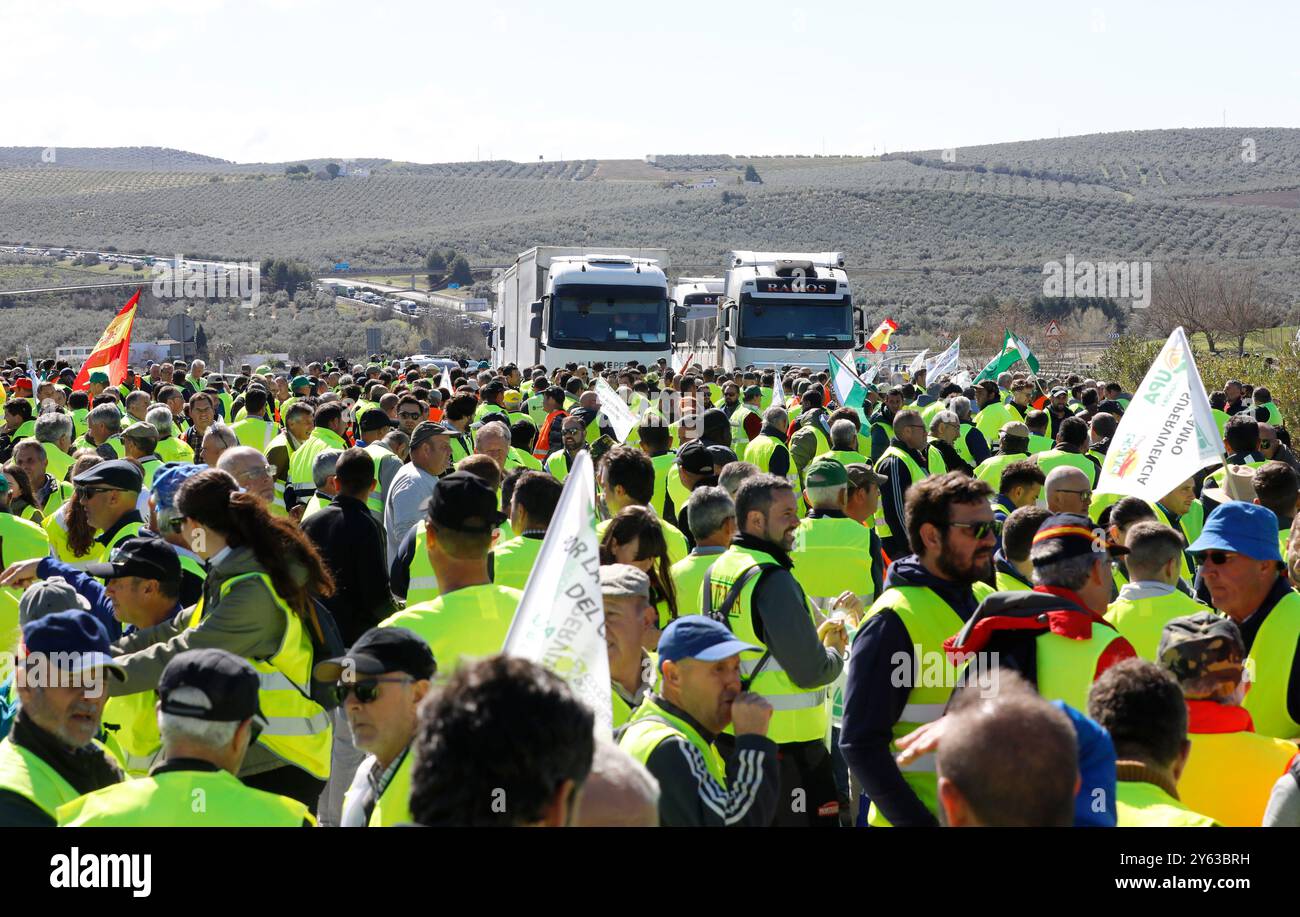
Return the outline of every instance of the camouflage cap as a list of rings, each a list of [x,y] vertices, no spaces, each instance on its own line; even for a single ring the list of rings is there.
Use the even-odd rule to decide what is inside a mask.
[[[1157,652],[1157,658],[1161,666],[1172,672],[1180,682],[1207,680],[1218,682],[1207,694],[1186,695],[1193,699],[1232,694],[1241,680],[1243,672],[1243,661],[1246,655],[1243,641],[1237,624],[1227,617],[1208,611],[1173,619],[1164,626]]]

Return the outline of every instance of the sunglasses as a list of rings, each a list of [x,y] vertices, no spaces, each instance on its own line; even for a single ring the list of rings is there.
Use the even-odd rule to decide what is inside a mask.
[[[991,533],[995,536],[1000,536],[1003,526],[1002,522],[997,520],[991,520],[974,523],[949,522],[949,526],[967,529],[975,540],[982,540]]]
[[[340,706],[344,704],[350,694],[355,693],[358,703],[369,704],[376,700],[379,694],[379,685],[383,683],[408,683],[414,681],[410,676],[403,677],[381,678],[368,679],[354,682],[340,683],[335,686],[334,691],[337,702]]]
[[[1056,491],[1059,493],[1067,493],[1076,494],[1086,499],[1090,499],[1093,496],[1092,491],[1088,490],[1071,490],[1064,489]]]
[[[1202,556],[1203,563],[1205,563],[1216,566],[1226,564],[1229,560],[1238,555],[1220,551],[1207,551]]]
[[[74,487],[74,491],[84,499],[90,499],[100,494],[112,492],[119,490],[115,488],[99,487]]]
[[[420,420],[422,416],[419,412],[399,412],[399,417],[406,419]]]

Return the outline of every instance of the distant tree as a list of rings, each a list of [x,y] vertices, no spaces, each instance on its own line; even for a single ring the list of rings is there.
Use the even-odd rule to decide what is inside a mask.
[[[205,361],[209,359],[208,342],[206,333],[202,324],[200,324],[197,329],[195,337],[195,344],[199,357]]]
[[[447,263],[444,253],[435,248],[429,251],[424,260],[424,266],[431,287],[440,282],[446,271]]]
[[[450,271],[449,282],[459,283],[462,286],[470,286],[473,282],[473,277],[468,260],[462,255],[456,255],[450,266]]]
[[[744,179],[746,182],[763,183],[761,178],[752,164],[747,164],[745,170]]]
[[[340,171],[340,166],[335,163],[329,163],[325,166],[325,170],[329,175],[331,179],[337,178]]]
[[[310,174],[311,171],[309,167],[303,164],[298,164],[286,167],[285,174],[290,175],[300,174],[305,175]]]

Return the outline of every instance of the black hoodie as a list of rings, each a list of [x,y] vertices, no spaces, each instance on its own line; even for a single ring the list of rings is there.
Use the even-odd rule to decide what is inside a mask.
[[[891,610],[883,610],[867,619],[855,636],[845,690],[840,748],[851,771],[867,795],[894,826],[933,826],[939,823],[906,782],[891,753],[892,730],[907,703],[910,687],[895,685],[894,673],[903,665],[902,658],[910,668],[915,666],[913,641],[901,619]],[[885,586],[922,586],[932,589],[964,622],[974,614],[978,602],[969,585],[960,585],[936,577],[925,568],[914,554],[899,559],[890,567]]]

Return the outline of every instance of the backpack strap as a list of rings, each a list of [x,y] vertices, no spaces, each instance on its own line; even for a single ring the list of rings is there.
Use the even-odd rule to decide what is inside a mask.
[[[729,614],[741,592],[750,581],[762,573],[764,569],[773,565],[755,564],[744,571],[732,586],[718,609],[712,608],[711,579],[711,568],[705,571],[703,583],[703,614],[726,625],[730,631]],[[771,656],[771,650],[766,647],[757,664],[748,676],[741,678],[741,690],[748,690],[749,686],[762,670]]]

